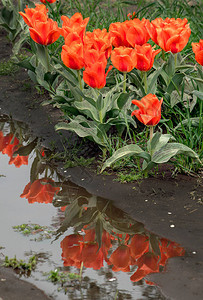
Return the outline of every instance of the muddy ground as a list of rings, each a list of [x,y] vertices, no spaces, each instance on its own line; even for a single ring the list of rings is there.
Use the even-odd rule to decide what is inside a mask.
[[[155,274],[148,277],[149,280],[153,280],[160,287],[163,294],[170,299],[183,300],[201,300],[203,293],[203,287],[202,283],[203,275],[202,261],[203,263],[202,210],[203,198],[201,178],[190,177],[185,175],[179,175],[173,178],[166,172],[165,177],[149,178],[141,181],[128,184],[121,184],[114,181],[114,176],[102,176],[98,175],[93,171],[82,167],[68,168],[64,174],[63,162],[58,165],[59,172],[76,184],[85,188],[91,193],[114,201],[117,207],[121,208],[136,220],[144,223],[146,228],[157,234],[165,237],[181,244],[187,251],[185,257],[170,259],[168,265],[167,272],[160,274]],[[63,148],[62,140],[66,137],[67,147],[73,147],[80,141],[77,137],[64,131],[62,136],[54,131],[54,125],[61,115],[58,111],[50,106],[44,107],[40,106],[41,101],[49,96],[44,95],[40,96],[29,80],[26,71],[21,70],[16,73],[5,76],[1,76],[0,85],[0,113],[10,115],[16,120],[25,122],[29,127],[33,134],[41,138],[42,144],[48,147],[55,145],[55,151],[61,151]],[[4,300],[9,299],[48,299],[45,295],[31,285],[18,279],[13,275],[11,270],[0,268],[0,297]],[[0,59],[8,59],[11,52],[11,48],[5,37],[5,33],[1,30],[0,37]],[[25,289],[29,290],[29,296],[25,296]],[[11,289],[14,285],[15,283],[15,289]],[[84,153],[88,149],[83,149]]]

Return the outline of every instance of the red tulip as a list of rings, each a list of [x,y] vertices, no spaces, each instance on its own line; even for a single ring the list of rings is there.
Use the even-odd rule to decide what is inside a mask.
[[[83,236],[82,236],[78,234],[72,234],[67,236],[61,241],[62,255],[63,260],[71,260],[76,262],[76,261],[80,262],[82,259],[81,253],[83,245]]]
[[[130,72],[134,67],[136,63],[136,54],[134,50],[135,49],[120,46],[120,47],[114,49],[111,54],[111,59],[113,66],[122,72]]]
[[[38,21],[37,21],[34,23],[32,28],[29,28],[31,37],[36,43],[44,45],[48,45],[53,43],[59,38],[60,34],[60,33],[57,22],[53,21],[51,18],[44,22]]]
[[[167,260],[172,257],[179,256],[183,256],[185,253],[185,251],[183,247],[182,247],[178,244],[167,239],[163,238],[161,238],[160,248],[161,255],[161,259],[159,263],[160,265],[165,266]]]
[[[96,270],[101,269],[99,268],[103,267],[103,261],[104,257],[101,248],[99,250],[98,243],[88,242],[90,243],[85,243],[82,249],[82,260],[85,268],[92,268]]]
[[[85,67],[92,67],[90,66],[98,62],[102,62],[103,66],[106,67],[107,63],[107,58],[106,60],[105,52],[99,52],[98,50],[92,49],[86,49],[84,52],[84,59]]]
[[[199,43],[192,43],[192,49],[195,54],[195,58],[198,63],[203,66],[203,39],[200,39]]]
[[[159,123],[159,122],[161,118],[161,105],[163,101],[163,98],[159,101],[156,95],[150,94],[148,94],[139,101],[137,100],[132,100],[132,103],[136,105],[139,109],[138,110],[134,110],[131,115],[135,115],[139,121],[146,125],[149,125],[154,126]]]
[[[136,18],[131,21],[129,21],[131,26],[129,28],[126,34],[126,38],[129,44],[134,48],[136,44],[137,45],[141,45],[146,44],[150,37],[146,27],[147,24],[150,23],[149,20],[144,19],[140,20],[137,18]]]
[[[24,21],[29,27],[33,27],[33,25],[36,21],[45,22],[48,20],[48,16],[47,14],[48,10],[45,5],[40,4],[36,4],[36,7],[34,8],[28,8],[28,6],[27,5],[25,9],[25,13],[23,12],[19,12],[19,14],[23,17]]]
[[[54,195],[58,193],[60,189],[59,187],[54,187],[53,185],[54,181],[52,179],[48,178],[44,178],[36,180],[32,183],[31,182],[27,184],[23,192],[20,196],[22,198],[27,198],[29,203],[39,202],[40,203],[51,203],[53,199]]]
[[[128,30],[130,26],[130,21],[127,20],[127,21],[120,23],[121,22],[111,23],[109,29],[110,37],[112,37],[112,43],[114,47],[118,47],[122,46],[127,47],[131,47],[130,43],[127,40],[126,35]]]
[[[139,70],[142,71],[147,71],[151,69],[153,65],[155,56],[161,51],[161,49],[155,50],[154,50],[150,44],[145,44],[141,46],[137,45],[135,45],[135,51],[136,55],[135,56],[136,58],[134,59],[135,63],[134,67]]]
[[[84,82],[93,88],[95,88],[100,89],[104,87],[106,83],[106,78],[108,73],[112,68],[112,66],[111,65],[106,73],[105,72],[105,67],[102,62],[96,62],[97,63],[93,64],[92,65],[87,67],[83,73],[83,78]]]
[[[147,24],[147,29],[152,40],[158,45],[166,52],[170,51],[173,53],[181,52],[188,42],[191,32],[189,25],[190,24],[187,24],[188,21],[185,17],[183,20],[179,18],[178,19],[170,18],[166,18],[164,21],[162,18],[158,18],[154,20],[149,24]]]

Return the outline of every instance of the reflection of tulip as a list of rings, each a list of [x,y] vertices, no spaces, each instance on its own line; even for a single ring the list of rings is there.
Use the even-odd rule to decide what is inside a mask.
[[[83,20],[81,13],[76,13],[70,18],[69,18],[66,16],[61,16],[63,23],[61,31],[61,34],[65,39],[69,33],[77,33],[80,37],[82,41],[83,41],[87,24],[89,20],[89,17]]]
[[[53,199],[54,195],[58,193],[60,189],[59,187],[54,187],[53,185],[54,181],[52,179],[48,178],[44,178],[36,180],[32,183],[31,182],[27,184],[23,192],[20,196],[21,198],[25,198],[28,199],[28,202],[31,203],[37,202],[42,203],[51,203]]]
[[[84,266],[84,267],[91,268],[95,269],[96,270],[100,269],[103,265],[103,261],[104,257],[101,248],[99,250],[98,243],[94,243],[90,242],[89,243],[85,243],[82,249],[82,259]]]
[[[161,49],[155,50],[154,50],[150,44],[145,44],[141,46],[137,45],[135,45],[135,50],[136,56],[135,63],[134,67],[139,70],[142,71],[147,71],[151,69],[153,65],[155,56],[161,51]]]
[[[166,18],[164,21],[162,18],[158,18],[154,20],[147,26],[147,28],[151,39],[165,51],[170,51],[173,53],[181,52],[188,42],[191,32],[187,19],[185,17],[183,20],[179,18],[178,19],[170,18]]]
[[[81,235],[77,234],[72,234],[68,236],[67,236],[63,239],[61,243],[62,253],[62,257],[67,266],[69,262],[70,264],[68,265],[74,265],[74,262],[78,264],[80,267],[81,259],[82,259],[81,254],[83,238]]]
[[[111,59],[113,66],[122,72],[129,72],[134,68],[136,61],[136,54],[134,50],[134,49],[126,47],[121,47],[123,46],[116,48],[112,51],[111,55]]]
[[[148,251],[149,247],[149,241],[147,237],[143,235],[139,234],[136,234],[132,237],[131,242],[129,246],[130,247],[131,257],[132,255],[133,259],[137,259],[143,255],[144,253]]]
[[[95,88],[100,89],[104,87],[106,83],[106,78],[108,73],[112,68],[112,66],[111,65],[106,73],[105,72],[105,67],[102,62],[98,62],[88,67],[87,67],[83,73],[83,78],[84,82],[93,88]]]
[[[192,43],[192,49],[195,54],[195,58],[198,63],[203,66],[203,39],[200,39],[199,43]]]
[[[28,165],[28,156],[20,156],[18,153],[14,158],[13,156],[14,152],[18,150],[21,146],[20,144],[19,146],[19,140],[15,137],[13,140],[13,134],[10,134],[5,137],[3,137],[2,143],[2,147],[1,144],[0,142],[0,152],[1,150],[3,154],[7,154],[10,158],[9,165],[13,164],[18,168],[22,165]],[[1,149],[2,148],[2,151]]]
[[[109,262],[115,266],[117,268],[119,268],[124,269],[128,267],[130,263],[130,248],[126,245],[120,245],[112,254],[109,259]]]
[[[160,247],[161,255],[161,259],[159,263],[160,265],[164,266],[168,258],[179,256],[183,256],[185,253],[185,251],[183,247],[182,247],[178,244],[174,242],[169,241],[168,239],[162,238],[161,237],[160,243],[161,241]]]
[[[29,28],[31,38],[37,43],[43,45],[48,45],[53,43],[59,38],[60,34],[57,22],[56,22],[51,19],[46,20],[48,21],[42,22],[38,21],[34,23],[32,28]]]
[[[156,126],[155,125],[160,121],[161,115],[161,105],[163,101],[163,99],[160,100],[160,102],[156,96],[157,95],[149,94],[148,94],[139,101],[137,100],[132,100],[132,103],[138,106],[139,109],[138,110],[134,110],[131,115],[135,115],[139,121],[146,125]]]
[[[23,18],[24,22],[30,27],[33,27],[33,23],[34,25],[35,21],[46,22],[48,18],[47,13],[48,9],[47,11],[46,6],[38,4],[37,3],[35,8],[28,8],[28,6],[27,5],[25,9],[25,13],[23,12],[19,12],[19,13]]]
[[[135,45],[141,45],[146,44],[150,37],[146,28],[146,24],[150,23],[149,22],[149,20],[144,19],[140,20],[137,18],[136,18],[131,21],[129,21],[131,25],[126,34],[126,38],[129,43],[132,46],[130,47],[135,47]]]
[[[145,253],[141,258],[140,257],[137,261],[138,268],[136,272],[130,277],[131,281],[136,282],[140,280],[146,276],[147,275],[151,273],[159,272],[159,265],[158,260],[159,262],[159,257],[155,256],[153,253],[147,252],[149,253]]]

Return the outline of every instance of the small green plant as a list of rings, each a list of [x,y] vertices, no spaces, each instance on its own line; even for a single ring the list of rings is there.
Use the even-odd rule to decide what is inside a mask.
[[[8,267],[10,267],[14,269],[15,270],[17,270],[20,275],[30,275],[30,272],[35,269],[37,262],[37,258],[34,254],[34,256],[30,257],[27,263],[23,260],[18,260],[16,257],[9,259],[8,256],[6,256],[4,261],[3,266]]]
[[[51,230],[46,226],[41,226],[37,224],[20,224],[22,225],[13,226],[13,229],[18,232],[23,233],[21,234],[29,236],[32,235],[39,235],[35,238],[31,240],[37,241],[40,241],[46,239],[50,239],[52,236],[53,235],[53,231]]]
[[[12,75],[12,74],[17,72],[19,68],[17,65],[16,66],[12,60],[2,60],[0,63],[0,74],[1,76],[8,75]]]

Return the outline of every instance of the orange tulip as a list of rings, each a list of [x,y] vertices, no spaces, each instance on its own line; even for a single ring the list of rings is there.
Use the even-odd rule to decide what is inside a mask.
[[[81,14],[82,13],[76,13],[70,18],[69,18],[66,16],[61,16],[61,18],[63,22],[61,32],[61,34],[65,39],[69,33],[77,33],[80,37],[82,41],[83,41],[87,24],[89,20],[89,17],[84,19],[83,18]]]
[[[97,270],[103,267],[103,261],[104,257],[101,248],[99,250],[98,243],[88,242],[90,243],[85,243],[82,249],[82,260],[85,268],[92,268],[95,270]]]
[[[160,265],[165,266],[166,262],[169,258],[179,256],[183,256],[185,253],[185,251],[183,247],[182,247],[177,243],[176,243],[164,238],[161,238],[160,250],[161,254],[161,259],[159,263]]]
[[[163,98],[159,101],[156,95],[150,94],[148,94],[139,101],[137,100],[132,100],[132,103],[138,106],[139,109],[138,110],[134,110],[131,115],[135,115],[139,121],[146,125],[149,125],[154,126],[159,123],[159,122],[161,118],[161,107],[163,100]]]
[[[48,45],[53,43],[59,38],[60,34],[60,33],[57,22],[56,22],[51,19],[49,19],[45,22],[36,21],[35,23],[34,23],[32,28],[29,28],[31,37],[36,43],[44,45]]]
[[[44,178],[36,180],[32,183],[31,182],[27,184],[23,192],[20,196],[21,198],[25,198],[28,199],[28,202],[31,203],[37,202],[42,203],[51,203],[53,199],[54,195],[58,193],[60,189],[59,187],[54,187],[53,185],[54,181],[52,179],[48,178]]]
[[[166,18],[164,21],[162,18],[158,18],[154,20],[149,24],[147,24],[147,29],[152,40],[158,45],[166,52],[170,51],[173,53],[181,52],[188,42],[191,32],[189,25],[188,23],[187,25],[188,20],[186,18],[182,19]]]
[[[62,46],[61,58],[63,62],[67,67],[72,69],[79,70],[83,68],[84,67],[84,63],[83,44],[81,40],[82,39],[74,41],[69,45],[65,44],[65,45]],[[66,40],[66,44],[67,43],[69,37],[69,35]]]
[[[127,20],[127,21],[120,23],[121,22],[111,23],[109,29],[110,37],[112,37],[112,43],[114,47],[121,47],[119,46],[131,47],[130,43],[127,40],[126,35],[129,28],[130,21]]]
[[[126,47],[121,46],[119,47],[114,49],[111,54],[111,59],[113,66],[122,72],[130,72],[134,67],[136,63],[136,54],[134,50],[134,49]]]
[[[161,51],[161,49],[155,50],[154,50],[150,44],[145,44],[141,46],[135,44],[135,48],[136,58],[134,59],[135,63],[134,67],[139,70],[142,71],[147,71],[151,69],[153,65],[155,56]]]
[[[36,4],[36,7],[34,8],[28,8],[28,6],[27,5],[25,9],[25,13],[23,12],[19,12],[19,13],[23,18],[24,22],[30,27],[33,27],[33,25],[36,21],[45,22],[48,20],[48,16],[47,14],[48,10],[45,5]]]
[[[41,0],[39,1],[45,4],[47,3],[47,2],[51,4],[57,1],[55,0]]]
[[[93,88],[101,89],[102,88],[106,85],[106,78],[108,73],[112,68],[112,66],[111,65],[106,73],[105,72],[105,67],[102,62],[96,62],[95,64],[91,64],[93,65],[87,67],[83,73],[83,78],[84,82]]]
[[[146,27],[147,24],[150,23],[149,20],[144,19],[140,20],[137,18],[136,18],[131,21],[129,21],[131,26],[129,28],[126,34],[126,38],[129,44],[134,48],[136,44],[137,45],[141,45],[146,44],[150,37]]]
[[[159,257],[154,255],[153,253],[147,252],[149,253],[145,253],[142,257],[137,260],[138,269],[137,270],[130,278],[131,281],[136,282],[140,280],[150,273],[154,273],[159,272],[159,265],[158,260],[159,262]]]
[[[104,53],[106,57],[106,59],[108,59],[111,53],[112,49],[112,42],[113,38],[110,37],[110,33],[108,33],[106,29],[96,29],[92,31],[94,32],[86,32],[86,35],[84,41],[85,49],[93,49],[97,50],[100,53]]]
[[[106,67],[107,63],[107,60],[104,52],[99,52],[98,50],[92,49],[86,49],[84,52],[84,59],[85,67],[86,67],[90,66],[89,67],[94,64],[98,62],[102,62],[104,67]]]
[[[195,54],[195,58],[198,63],[203,66],[203,39],[200,39],[199,43],[192,43],[192,49]]]

